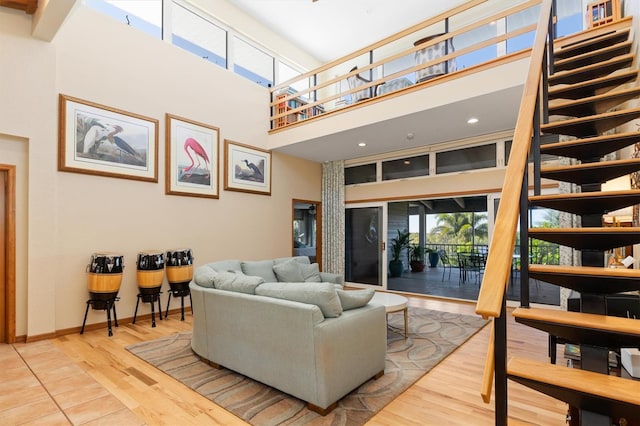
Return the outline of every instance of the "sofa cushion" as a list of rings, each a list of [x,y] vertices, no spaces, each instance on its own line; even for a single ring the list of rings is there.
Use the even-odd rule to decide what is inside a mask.
[[[352,290],[346,291],[347,290],[338,289],[336,291],[344,311],[359,308],[368,304],[368,303],[372,298],[375,293],[373,289]]]
[[[300,268],[302,273],[303,279],[306,282],[322,282],[322,281],[319,269],[319,265],[316,263],[307,265],[305,264],[300,264]]]
[[[333,284],[327,283],[306,283],[302,282],[293,284],[289,283],[280,282],[278,283],[265,283],[258,286],[255,291],[259,295],[311,304],[319,307],[325,318],[339,317],[342,312],[342,307],[335,288]]]
[[[274,272],[273,268],[274,264],[273,260],[264,260],[260,261],[243,261],[241,265],[242,271],[245,275],[258,276],[263,278],[265,282],[277,282],[278,280]]]
[[[218,272],[226,272],[231,271],[238,272],[242,272],[241,261],[239,260],[225,260],[221,261],[213,262],[206,265]]]
[[[277,264],[289,261],[293,259],[299,263],[304,264],[309,264],[311,263],[308,256],[291,256],[287,257],[279,258],[274,259],[274,263]]]
[[[272,269],[276,277],[278,282],[304,282],[305,280],[302,271],[302,265],[295,260],[291,258],[290,260],[280,263],[273,265]]]
[[[252,276],[230,272],[220,272],[215,275],[214,280],[215,289],[251,294],[256,294],[255,289],[264,282],[263,278],[258,276]]]
[[[214,288],[214,279],[217,273],[217,272],[208,266],[206,264],[195,269],[194,274],[194,279],[195,283],[202,287],[210,288]]]

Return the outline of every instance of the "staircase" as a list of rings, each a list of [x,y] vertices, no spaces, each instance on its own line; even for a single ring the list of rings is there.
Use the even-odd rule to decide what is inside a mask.
[[[640,290],[640,269],[607,268],[607,251],[620,247],[640,243],[640,227],[603,227],[603,214],[640,203],[640,189],[602,192],[602,183],[640,170],[640,159],[609,160],[607,154],[640,142],[640,132],[616,132],[616,128],[640,117],[640,108],[626,108],[625,102],[639,98],[637,59],[633,52],[629,19],[628,24],[600,27],[571,37],[571,41],[557,46],[554,51],[554,72],[547,80],[549,122],[540,126],[542,134],[574,137],[571,141],[549,143],[540,146],[539,153],[572,158],[574,164],[541,168],[540,177],[576,184],[580,191],[575,193],[531,196],[528,200],[529,208],[544,207],[570,213],[579,217],[580,227],[551,229],[528,228],[528,237],[562,245],[578,251],[581,265],[528,265],[528,277],[570,289],[580,293],[581,313],[534,308],[525,303],[512,313],[517,322],[549,333],[554,343],[558,339],[580,345],[581,359],[577,368],[516,358],[509,360],[506,373],[508,379],[569,403],[570,425],[640,425],[640,380],[618,377],[610,367],[608,353],[627,347],[640,348],[640,319],[608,316],[607,295]]]

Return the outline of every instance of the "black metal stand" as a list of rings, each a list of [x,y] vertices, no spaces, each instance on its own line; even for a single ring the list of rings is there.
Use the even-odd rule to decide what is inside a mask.
[[[162,320],[162,314],[160,298],[161,291],[160,290],[161,287],[147,288],[139,288],[140,292],[137,296],[136,306],[132,323],[135,324],[136,320],[137,313],[139,305],[141,298],[143,303],[150,303],[151,311],[152,327],[156,327],[155,314],[155,301],[158,305],[159,319]]]
[[[184,297],[189,296],[191,306],[191,296],[189,286],[189,281],[184,282],[180,282],[170,283],[170,289],[168,293],[169,294],[165,316],[167,319],[170,301],[172,296],[181,298],[181,321],[184,321]],[[193,313],[192,307],[191,312]]]
[[[111,310],[113,310],[113,315],[114,319],[115,327],[118,327],[117,315],[116,313],[115,302],[120,300],[120,298],[116,296],[111,297],[102,299],[103,298],[95,298],[87,300],[86,305],[87,303],[84,318],[80,334],[83,334],[90,305],[94,310],[106,310],[107,316],[108,332],[108,336],[112,336],[111,314]]]

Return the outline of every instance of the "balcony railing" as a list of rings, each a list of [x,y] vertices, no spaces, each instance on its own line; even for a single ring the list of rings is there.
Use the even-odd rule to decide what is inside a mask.
[[[513,7],[513,2],[494,0],[471,0],[380,41],[276,86],[271,89],[271,131],[285,128],[329,114],[345,111],[404,93],[411,92],[529,56],[541,0],[522,1]],[[582,30],[582,14],[579,10],[565,20],[570,28],[565,33]]]

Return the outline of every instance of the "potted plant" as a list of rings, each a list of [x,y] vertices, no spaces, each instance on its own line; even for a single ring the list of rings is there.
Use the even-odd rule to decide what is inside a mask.
[[[425,269],[424,257],[425,251],[424,247],[418,244],[412,244],[409,248],[410,262],[411,272],[421,272]]]
[[[426,250],[427,254],[428,252],[429,266],[433,268],[438,266],[437,265],[439,260],[439,255],[437,250],[431,248],[427,248]]]
[[[403,250],[409,247],[410,241],[410,235],[409,231],[405,229],[406,230],[397,230],[397,236],[392,239],[390,243],[390,249],[391,259],[389,263],[389,272],[391,277],[398,277],[402,274],[403,268],[403,264],[400,258]]]

